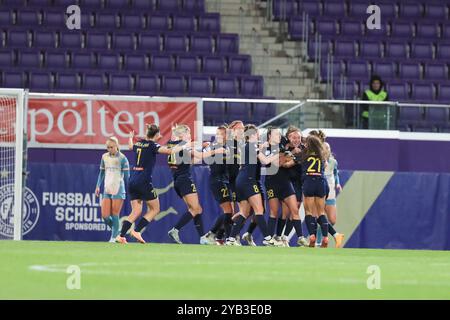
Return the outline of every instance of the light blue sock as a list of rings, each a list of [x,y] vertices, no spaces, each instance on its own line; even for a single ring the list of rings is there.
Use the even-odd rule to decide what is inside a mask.
[[[116,238],[118,236],[119,232],[119,216],[112,216],[112,234],[113,238]]]
[[[316,243],[321,243],[322,241],[322,232],[320,226],[319,227],[317,230],[316,237]]]
[[[110,216],[106,218],[103,218],[104,222],[111,228],[112,228],[113,220],[112,222],[112,217]]]

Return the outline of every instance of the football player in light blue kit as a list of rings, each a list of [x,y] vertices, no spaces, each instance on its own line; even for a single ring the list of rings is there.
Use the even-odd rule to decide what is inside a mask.
[[[106,143],[107,152],[102,155],[99,174],[95,191],[96,196],[100,196],[100,187],[104,181],[104,190],[101,203],[101,211],[102,217],[107,225],[112,228],[112,234],[109,242],[115,242],[115,239],[119,233],[119,217],[122,206],[126,196],[125,184],[129,177],[129,164],[128,160],[124,154],[120,152],[118,139],[115,137],[109,137]]]

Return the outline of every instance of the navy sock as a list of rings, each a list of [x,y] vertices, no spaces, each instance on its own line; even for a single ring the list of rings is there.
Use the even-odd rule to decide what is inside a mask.
[[[140,221],[138,223],[135,229],[136,232],[141,232],[143,228],[144,229],[149,223],[149,221],[143,217],[142,217]]]
[[[275,231],[277,218],[271,217],[269,217],[267,224],[268,234],[272,236],[274,235]]]
[[[218,216],[212,228],[211,229],[211,233],[212,231],[215,235],[218,231],[220,227],[221,228],[223,224],[225,219],[225,215],[221,215],[219,216]]]
[[[310,235],[315,235],[317,230],[317,225],[316,218],[311,215],[306,215],[305,218],[305,222],[307,226],[308,231]]]
[[[302,237],[303,236],[302,229],[301,220],[293,220],[293,224],[296,231],[298,237]]]
[[[277,236],[281,236],[283,231],[283,229],[286,224],[286,219],[278,218],[277,225],[277,229],[276,227],[277,231],[276,234]]]
[[[125,221],[122,224],[122,228],[120,234],[121,237],[125,237],[126,234],[130,228],[132,224],[132,223],[127,220],[123,220]]]
[[[225,230],[224,228],[220,228],[217,233],[216,235],[216,239],[223,239],[225,234]]]
[[[241,215],[240,214],[234,222],[230,233],[230,237],[235,238],[239,233],[242,227],[245,222],[245,218]]]
[[[263,215],[255,215],[256,217],[257,223],[264,237],[270,236],[267,226],[266,220],[265,220]]]
[[[204,235],[204,230],[203,225],[202,214],[198,214],[193,218],[195,226],[195,227],[200,237]]]
[[[188,211],[181,216],[177,223],[174,227],[175,229],[179,230],[183,227],[193,218],[191,213]]]
[[[284,235],[288,236],[291,232],[293,227],[293,221],[289,219],[286,222],[286,226],[285,230]]]
[[[252,221],[251,222],[248,228],[247,232],[251,234],[253,233],[256,228],[258,224],[256,222]]]
[[[328,235],[328,226],[329,226],[327,218],[325,215],[321,215],[317,220],[317,223],[320,225],[323,237],[327,237]]]
[[[225,216],[224,221],[223,227],[224,227],[226,237],[230,237],[229,236],[231,232],[231,228],[233,223],[232,218],[232,213],[225,213],[224,216]]]
[[[334,226],[330,223],[328,221],[328,231],[331,235],[332,236],[334,237],[337,232],[336,231],[334,228]]]

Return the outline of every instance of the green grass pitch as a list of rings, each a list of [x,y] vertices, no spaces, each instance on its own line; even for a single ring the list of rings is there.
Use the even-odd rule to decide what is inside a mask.
[[[162,244],[134,244],[123,245],[95,242],[72,242],[0,241],[0,299],[450,299],[450,252],[436,251],[345,249],[238,247]],[[78,265],[81,271],[81,288],[77,290],[67,290],[66,282],[70,274],[66,273],[68,265]],[[366,271],[371,264],[379,267],[381,289],[367,289],[367,281],[370,276]]]

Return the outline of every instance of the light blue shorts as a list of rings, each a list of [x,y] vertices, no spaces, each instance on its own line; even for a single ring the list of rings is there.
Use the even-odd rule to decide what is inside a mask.
[[[126,198],[126,194],[124,193],[119,193],[115,195],[103,193],[103,199],[120,199],[124,200]]]
[[[336,206],[336,199],[327,199],[325,203],[327,204],[325,205],[329,205]]]

